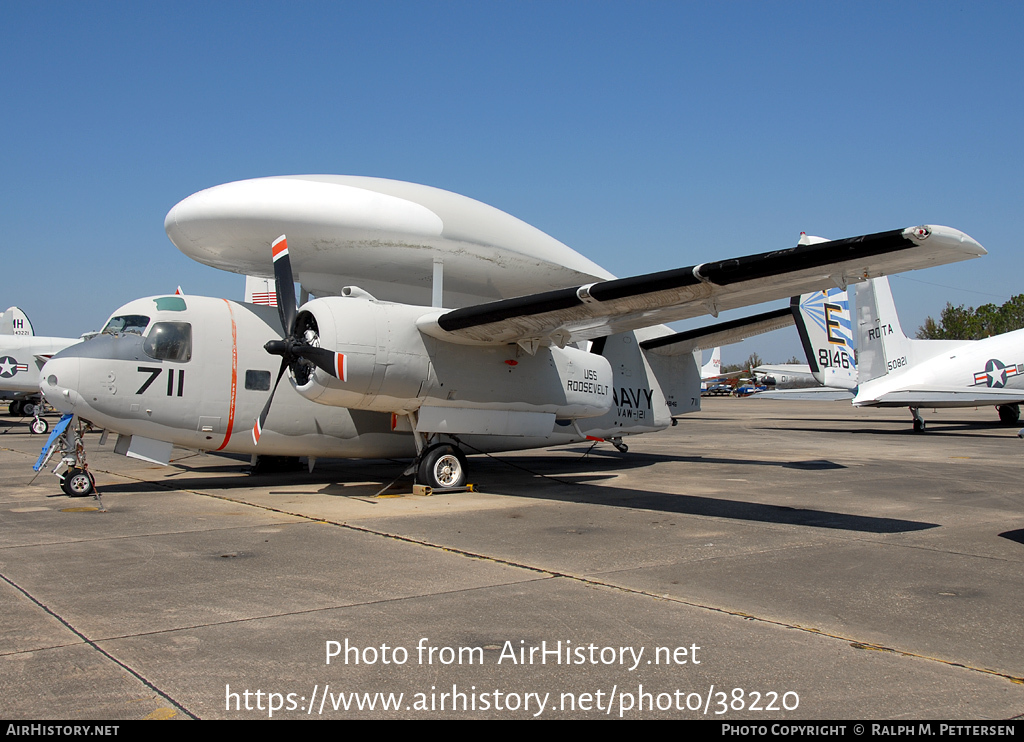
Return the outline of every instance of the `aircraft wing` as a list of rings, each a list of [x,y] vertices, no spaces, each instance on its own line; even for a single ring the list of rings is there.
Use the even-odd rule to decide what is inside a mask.
[[[851,401],[854,396],[853,391],[822,386],[818,387],[786,389],[761,392],[752,397],[758,399],[790,400],[799,401]]]
[[[876,398],[859,401],[855,399],[854,406],[902,407],[922,407],[935,408],[972,407],[976,406],[1024,403],[1024,390],[987,388],[975,390],[966,388],[958,389],[899,390],[883,394]]]
[[[748,306],[892,273],[955,262],[985,254],[984,248],[966,234],[952,228],[929,225],[795,247],[627,278],[614,279],[425,315],[419,322],[420,331],[448,342],[479,345],[519,343],[527,347],[548,343],[560,345],[677,320]]]
[[[656,354],[672,356],[739,342],[749,337],[793,325],[795,320],[790,307],[780,309],[744,318],[719,323],[705,327],[642,341],[639,346]],[[721,378],[729,374],[719,374]]]
[[[760,365],[753,369],[756,373],[771,374],[802,374],[811,375],[809,364],[779,364],[777,365]]]

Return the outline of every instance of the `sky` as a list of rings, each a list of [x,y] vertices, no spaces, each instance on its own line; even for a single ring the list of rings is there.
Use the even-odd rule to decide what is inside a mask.
[[[621,2],[176,2],[2,3],[0,58],[0,202],[4,239],[0,307],[21,306],[41,335],[74,336],[100,327],[118,306],[135,298],[174,291],[242,299],[244,278],[193,262],[173,246],[163,230],[164,215],[180,199],[215,184],[259,176],[305,173],[369,175],[425,183],[487,202],[549,233],[621,277],[792,246],[802,231],[835,239],[925,223],[944,224],[966,231],[990,251],[981,259],[892,278],[896,303],[909,334],[948,303],[978,306],[1024,292],[1023,213],[1024,3]],[[802,352],[792,327],[724,349],[723,363],[739,363],[752,352],[777,363]]]

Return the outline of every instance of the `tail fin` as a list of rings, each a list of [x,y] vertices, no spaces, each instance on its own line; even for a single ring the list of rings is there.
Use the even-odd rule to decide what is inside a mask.
[[[276,284],[274,279],[269,279],[246,275],[245,292],[245,302],[250,303],[271,306],[277,306],[276,295]]]
[[[15,306],[8,309],[0,315],[0,335],[9,335],[34,336],[34,331],[30,321],[24,311]]]
[[[857,285],[858,329],[858,345],[861,380],[866,382],[891,373],[900,373],[908,368],[911,355],[911,344],[901,327],[887,278],[881,277]]]
[[[657,328],[645,328],[599,338],[592,343],[591,352],[604,356],[610,364],[613,371],[612,389],[613,407],[605,416],[582,419],[578,423],[587,435],[602,438],[616,437],[624,434],[641,433],[668,427],[675,416],[700,410],[700,366],[691,351],[673,355],[662,355],[645,351],[640,341],[656,336]]]
[[[925,340],[908,338],[901,327],[887,277],[880,277],[857,286],[858,327],[858,358],[860,366],[860,379],[862,383],[887,375],[900,374],[920,363],[964,344],[963,340]]]
[[[721,350],[720,346],[716,346],[713,350],[709,362],[701,367],[701,379],[704,380],[715,378],[721,375]]]
[[[817,381],[825,386],[846,389],[855,389],[858,383],[858,373],[852,347],[852,324],[847,290],[835,288],[824,292],[816,292],[792,298],[791,306],[811,372]]]

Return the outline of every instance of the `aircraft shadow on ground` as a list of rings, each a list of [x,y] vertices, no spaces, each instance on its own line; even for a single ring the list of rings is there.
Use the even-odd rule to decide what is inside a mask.
[[[823,459],[784,461],[746,457],[736,457],[693,455],[671,455],[648,453],[622,453],[603,451],[592,451],[576,458],[544,456],[519,456],[512,458],[492,457],[488,461],[519,467],[532,472],[551,476],[557,479],[565,479],[572,470],[585,464],[588,470],[603,466],[609,470],[631,470],[666,463],[680,463],[743,466],[761,466],[810,470],[846,469],[844,465]],[[475,458],[472,463],[475,468],[487,459]],[[574,451],[562,449],[566,454]]]
[[[840,469],[846,467],[827,460],[787,462],[742,458],[678,456],[642,453],[627,454],[593,452],[587,457],[517,456],[508,460],[498,457],[476,457],[472,460],[473,478],[484,492],[519,498],[575,502],[605,506],[870,533],[896,533],[924,530],[939,527],[933,523],[841,513],[823,510],[786,507],[734,499],[591,485],[614,478],[613,472],[639,469],[666,462],[719,465],[764,466],[810,470]],[[144,489],[151,492],[169,488],[213,493],[241,489],[266,488],[271,496],[321,495],[368,499],[403,472],[407,462],[380,460],[364,461],[333,461],[309,474],[306,470],[251,476],[200,476],[209,467],[195,468],[150,484],[138,482],[102,486],[101,494],[131,493]],[[403,477],[387,493],[406,493],[411,489],[412,477]],[[241,473],[241,466],[212,467]],[[515,484],[514,493],[501,485]],[[308,489],[295,489],[295,485],[309,485]],[[346,485],[338,480],[363,483]],[[276,490],[286,483],[288,490]],[[587,472],[577,471],[583,465]]]
[[[1018,530],[1008,531],[998,534],[999,537],[1024,545],[1024,529],[1016,529]]]
[[[843,434],[882,436],[916,437],[926,441],[929,436],[962,437],[976,438],[983,437],[997,439],[1006,438],[1006,428],[1000,435],[998,426],[989,426],[971,423],[954,424],[940,423],[935,423],[928,426],[924,434],[916,433],[909,424],[904,429],[878,428],[860,428],[856,429],[844,428],[796,426],[781,426],[762,429],[768,431],[786,431],[802,433]]]
[[[571,482],[580,485],[571,492],[554,493],[535,490],[526,493],[518,492],[513,496],[529,499],[550,499],[625,508],[789,525],[807,526],[868,533],[900,533],[938,528],[939,524],[918,521],[847,514],[830,511],[773,505],[734,499],[670,493],[663,493],[605,486],[592,487],[586,482]],[[500,487],[486,491],[500,493]],[[561,480],[571,479],[562,475]]]

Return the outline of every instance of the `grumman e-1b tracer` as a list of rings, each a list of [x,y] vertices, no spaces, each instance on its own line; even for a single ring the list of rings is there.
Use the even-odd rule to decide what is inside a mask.
[[[195,194],[172,208],[164,224],[171,239],[184,253],[214,267],[276,279],[277,310],[204,297],[160,297],[137,300],[116,311],[103,336],[59,354],[44,368],[43,391],[55,406],[119,435],[118,451],[166,462],[171,445],[254,454],[323,457],[413,457],[419,480],[437,488],[465,482],[465,452],[532,448],[599,437],[624,448],[622,436],[666,428],[678,415],[699,410],[701,373],[694,350],[744,338],[743,322],[708,333],[674,333],[661,323],[747,306],[889,273],[982,256],[986,251],[966,234],[946,227],[922,226],[720,260],[618,280],[564,244],[497,209],[444,190],[383,179],[334,176],[297,176],[233,182]],[[782,315],[792,323],[788,309],[757,317],[750,326],[761,332]],[[295,308],[294,282],[302,288],[303,304]],[[285,372],[289,383],[274,395]]]

